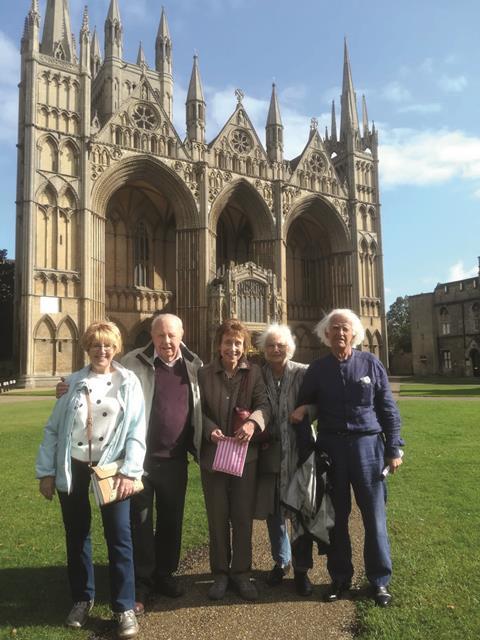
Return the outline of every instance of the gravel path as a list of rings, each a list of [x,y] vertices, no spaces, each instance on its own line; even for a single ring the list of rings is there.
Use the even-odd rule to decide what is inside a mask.
[[[229,590],[224,600],[219,603],[213,603],[207,599],[207,591],[211,581],[208,562],[208,550],[203,548],[192,553],[183,562],[180,571],[187,595],[176,600],[160,597],[151,603],[147,613],[139,619],[141,630],[138,640],[249,640],[254,637],[263,640],[349,640],[353,638],[355,626],[355,607],[353,601],[345,599],[334,604],[323,604],[322,594],[329,581],[325,568],[325,556],[315,556],[314,567],[310,574],[314,587],[314,592],[311,598],[300,598],[294,590],[291,572],[281,586],[271,588],[266,585],[265,578],[272,565],[265,522],[256,522],[254,528],[254,550],[253,575],[261,597],[257,603],[245,603],[233,592]],[[362,529],[358,512],[352,514],[351,530],[354,549],[354,562],[357,569],[356,582],[361,582],[361,561]]]

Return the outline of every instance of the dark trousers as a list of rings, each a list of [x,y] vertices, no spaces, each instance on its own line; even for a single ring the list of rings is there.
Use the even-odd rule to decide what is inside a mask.
[[[219,472],[213,472],[202,469],[201,474],[209,528],[209,542],[211,570],[213,574],[227,573],[238,574],[247,573],[251,569],[252,555],[252,532],[256,485],[257,460],[245,464],[242,478]]]
[[[353,572],[351,545],[348,528],[348,522],[351,509],[351,487],[353,488],[355,499],[360,510],[365,531],[364,552],[365,572],[370,583],[375,586],[385,586],[389,584],[392,568],[386,521],[386,490],[385,481],[380,478],[384,463],[384,444],[381,435],[354,435],[348,436],[319,434],[317,445],[331,457],[333,466],[333,487],[332,500],[335,511],[335,523],[331,536],[331,544],[327,554],[327,568],[333,581],[350,582]]]
[[[58,492],[66,535],[68,575],[73,602],[93,600],[95,596],[95,588],[90,531],[91,525],[91,511],[89,497],[90,471],[87,464],[72,460],[72,492],[68,494],[64,492]],[[101,511],[104,533],[108,548],[111,606],[114,613],[134,609],[134,575],[130,521],[130,499],[102,507]]]
[[[132,533],[134,548],[135,580],[137,599],[145,598],[154,587],[159,578],[172,574],[177,570],[180,556],[184,508],[187,483],[187,457],[160,459],[147,463],[148,474],[143,477],[144,490],[131,498]],[[156,512],[155,529],[153,514],[155,501]]]

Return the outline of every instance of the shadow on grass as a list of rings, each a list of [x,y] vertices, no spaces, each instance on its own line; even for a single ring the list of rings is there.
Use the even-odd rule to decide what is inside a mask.
[[[411,389],[401,389],[400,393],[400,397],[416,396],[423,397],[431,396],[434,397],[480,397],[480,388],[464,389],[460,388],[446,389],[417,389],[419,388]]]
[[[14,628],[22,626],[63,626],[66,617],[72,605],[68,583],[66,566],[54,566],[52,567],[8,569],[2,569],[0,576],[0,591],[2,595],[0,603],[0,624]],[[109,605],[108,566],[95,566],[96,586],[96,602]],[[98,627],[105,626],[105,621],[98,619]]]

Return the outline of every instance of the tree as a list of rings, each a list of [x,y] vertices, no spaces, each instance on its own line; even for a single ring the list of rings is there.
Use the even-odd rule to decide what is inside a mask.
[[[398,297],[390,307],[387,313],[387,325],[389,344],[389,349],[391,353],[398,353],[402,352],[410,353],[412,349],[411,340],[411,330],[410,313],[408,296]]]

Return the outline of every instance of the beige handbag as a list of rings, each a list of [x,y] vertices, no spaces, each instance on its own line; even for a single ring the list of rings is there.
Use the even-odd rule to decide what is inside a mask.
[[[93,465],[91,454],[91,446],[93,435],[93,428],[92,405],[89,392],[85,391],[87,402],[87,433],[89,453],[89,465],[91,472],[91,478],[93,491],[96,503],[99,507],[118,501],[118,491],[114,486],[115,478],[118,474],[125,460],[121,459],[104,465]],[[143,484],[141,479],[134,479],[133,495],[143,490]]]

